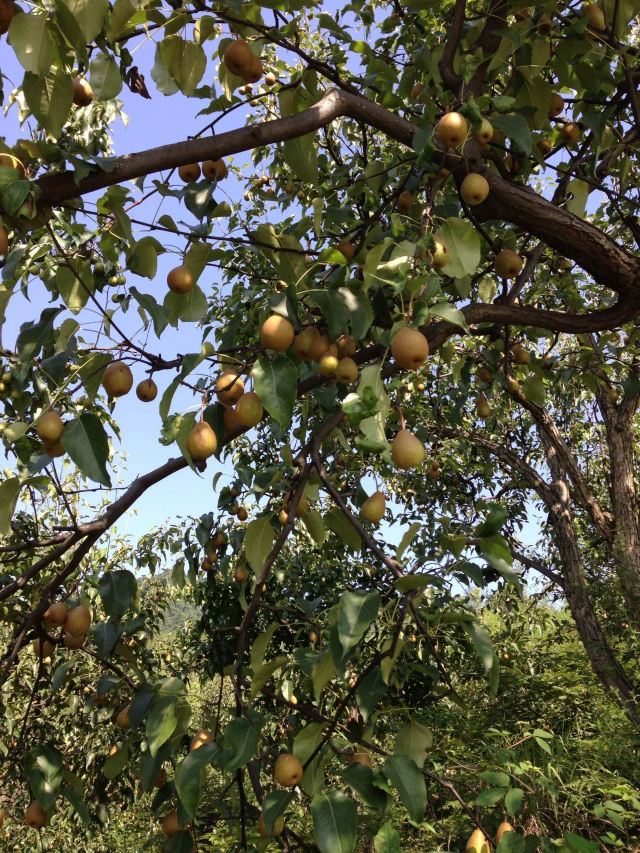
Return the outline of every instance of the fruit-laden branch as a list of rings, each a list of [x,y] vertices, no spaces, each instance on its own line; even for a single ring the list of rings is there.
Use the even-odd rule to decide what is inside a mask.
[[[191,140],[120,157],[112,171],[95,170],[76,183],[73,172],[44,176],[37,181],[43,205],[55,205],[84,194],[160,171],[207,159],[213,159],[302,136],[315,131],[341,117],[351,117],[377,129],[410,148],[417,128],[411,123],[366,98],[333,88],[327,92],[317,104],[298,114],[230,131],[208,138]],[[600,283],[621,294],[628,294],[639,300],[640,260],[630,254],[596,227],[536,194],[516,186],[494,174],[487,174],[491,189],[489,199],[475,209],[483,219],[495,218],[518,225],[574,260]],[[456,153],[443,151],[441,158],[444,165],[457,171],[468,168],[462,157]],[[484,170],[480,160],[473,167]]]

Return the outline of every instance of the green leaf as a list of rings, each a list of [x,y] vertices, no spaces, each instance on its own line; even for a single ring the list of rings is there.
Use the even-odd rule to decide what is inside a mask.
[[[9,37],[11,45],[18,59],[25,70],[37,75],[44,75],[49,71],[52,63],[52,41],[46,14],[32,12],[28,14],[18,14],[14,16],[9,29]]]
[[[448,322],[458,326],[468,332],[468,327],[463,313],[454,306],[449,303],[439,303],[429,307],[430,313],[443,319]]]
[[[514,831],[512,831],[505,834],[501,839],[496,849],[496,853],[525,853],[527,847],[525,838]]]
[[[345,654],[358,644],[364,636],[367,630],[376,617],[380,606],[380,594],[376,591],[365,593],[354,593],[346,591],[341,594],[339,603],[337,624],[340,643]]]
[[[521,383],[522,392],[527,399],[538,406],[543,407],[545,403],[546,393],[543,382],[537,376],[530,376]]]
[[[117,626],[112,621],[101,621],[94,624],[91,628],[91,637],[96,646],[99,656],[103,658],[109,657],[122,634],[122,628]]]
[[[426,787],[424,777],[412,759],[405,755],[393,755],[384,761],[383,768],[384,774],[397,791],[401,801],[414,821],[420,822],[424,816],[426,808]]]
[[[499,666],[498,659],[492,644],[490,636],[486,629],[476,622],[464,622],[463,625],[471,637],[476,651],[482,662],[485,674],[488,675],[491,694],[494,695],[497,691],[499,672]]]
[[[92,42],[100,32],[105,21],[109,8],[108,0],[64,0],[66,6],[68,7],[81,31],[86,42]]]
[[[391,823],[385,823],[380,828],[374,839],[374,847],[375,853],[401,853],[400,842],[400,835]]]
[[[207,743],[197,749],[190,751],[180,764],[176,768],[174,776],[175,788],[183,808],[188,818],[193,818],[197,811],[201,793],[201,780],[203,768],[212,761],[219,751],[217,743]]]
[[[93,277],[85,274],[89,270],[76,271],[67,266],[60,266],[56,272],[54,279],[55,286],[69,309],[75,314],[79,313],[82,308],[86,305],[93,287]]]
[[[146,236],[137,242],[128,258],[128,267],[132,272],[152,280],[156,274],[158,265],[157,259],[159,254],[164,253],[165,249],[156,239],[150,236]]]
[[[261,812],[266,829],[269,834],[272,832],[276,821],[285,811],[294,796],[293,792],[280,789],[277,789],[267,794],[262,803]]]
[[[120,92],[122,88],[122,79],[118,65],[113,57],[101,53],[92,60],[89,67],[90,81],[95,98],[100,101],[115,98]]]
[[[318,156],[317,133],[311,133],[284,141],[282,148],[285,161],[297,178],[311,184],[316,185],[318,181]]]
[[[55,801],[58,791],[63,780],[63,763],[61,753],[55,748],[45,744],[37,747],[24,758],[24,766],[33,795],[44,810],[49,810]]]
[[[206,54],[201,46],[193,42],[184,40],[179,35],[169,35],[159,45],[160,53],[163,63],[172,79],[183,94],[188,96],[192,95],[203,76],[206,68]]]
[[[70,114],[73,101],[73,84],[70,76],[64,70],[53,68],[44,77],[27,71],[23,81],[23,91],[28,106],[34,116],[43,128],[52,136],[57,139]]]
[[[317,546],[321,547],[325,540],[326,536],[326,532],[322,516],[317,510],[310,508],[302,517],[302,521]]]
[[[567,843],[571,852],[572,853],[597,853],[600,849],[600,845],[596,842],[588,840],[571,832],[566,832],[564,835],[564,839]]]
[[[359,709],[365,723],[379,704],[380,699],[384,696],[387,691],[387,686],[384,681],[379,667],[375,667],[358,685],[356,691],[356,698]]]
[[[314,828],[314,836],[320,853],[351,853],[355,846],[357,826],[356,804],[342,792],[331,790],[314,795],[311,805],[311,810]]]
[[[515,817],[521,809],[524,799],[524,791],[519,788],[511,788],[505,796],[505,807],[509,815]]]
[[[274,359],[262,357],[255,362],[251,374],[254,384],[255,390],[268,413],[286,430],[290,425],[296,398],[298,371],[293,361],[288,356],[281,356]]]
[[[444,243],[448,251],[448,263],[442,268],[445,274],[454,278],[462,278],[466,275],[470,275],[476,272],[481,260],[481,240],[480,235],[474,226],[467,220],[453,217],[448,217],[439,230],[435,239]]]
[[[323,741],[326,725],[322,723],[309,723],[298,732],[295,737],[293,747],[293,752],[300,760],[304,764]],[[301,784],[301,786],[307,795],[312,796],[324,787],[325,781],[323,768],[328,759],[326,747],[324,747],[306,769]]]
[[[361,550],[362,544],[359,535],[342,511],[337,507],[333,507],[325,514],[324,519],[325,525],[338,536],[351,551],[357,551]]]
[[[107,758],[102,767],[102,773],[106,778],[110,780],[115,778],[122,773],[129,761],[129,745],[126,743],[121,747],[112,755]]]
[[[107,38],[112,41],[125,30],[127,24],[136,11],[138,6],[130,0],[116,0],[112,10],[109,15],[107,34]]]
[[[514,142],[524,155],[528,157],[531,153],[532,149],[531,133],[526,120],[522,115],[517,114],[492,115],[491,122],[494,128],[501,131]]]
[[[65,785],[61,790],[61,793],[71,805],[76,813],[80,818],[84,826],[87,827],[91,825],[91,816],[80,791],[69,785]]]
[[[105,486],[112,486],[106,467],[106,463],[109,457],[109,444],[106,432],[101,422],[97,416],[91,413],[84,413],[78,418],[66,423],[62,438],[63,446],[82,473],[91,479]]]
[[[256,753],[264,719],[259,715],[254,715],[252,719],[242,717],[232,720],[227,726],[223,734],[220,744],[221,748],[220,759],[221,766],[224,771],[230,773],[246,765]]]
[[[386,810],[389,800],[388,794],[383,790],[375,785],[374,780],[374,773],[371,768],[361,763],[356,762],[348,766],[342,773],[342,777],[346,783],[352,790],[368,807],[373,808],[382,813]]]
[[[160,695],[156,700],[147,719],[146,732],[150,752],[154,757],[162,745],[171,737],[175,730],[178,722],[178,698],[174,695]]]
[[[152,320],[155,333],[157,337],[161,336],[169,321],[167,309],[162,305],[158,303],[154,297],[149,294],[140,293],[133,285],[127,290],[137,300],[140,305],[150,316]]]
[[[396,559],[401,560],[404,553],[411,543],[421,528],[421,524],[415,521],[403,535],[399,544],[396,550]]]
[[[494,805],[502,800],[506,792],[506,788],[487,788],[478,794],[474,801],[478,805],[484,807],[488,807]]]
[[[263,516],[251,522],[246,528],[244,546],[247,559],[251,567],[256,574],[260,574],[264,567],[265,561],[271,550],[275,539],[275,531],[271,525],[269,517]]]
[[[10,478],[0,483],[0,535],[8,536],[11,532],[11,522],[16,506],[18,497],[22,484],[18,478]]]
[[[333,678],[336,674],[336,667],[331,654],[329,651],[322,653],[317,663],[312,667],[312,682],[316,701],[318,701],[324,688]]]
[[[132,606],[136,598],[138,587],[136,578],[131,571],[125,569],[106,572],[101,577],[98,584],[98,592],[102,600],[103,607],[108,615],[115,620],[120,619]]]
[[[395,742],[394,753],[400,753],[405,755],[412,759],[419,768],[423,767],[427,756],[433,746],[433,733],[429,728],[416,721],[412,720],[398,731]]]

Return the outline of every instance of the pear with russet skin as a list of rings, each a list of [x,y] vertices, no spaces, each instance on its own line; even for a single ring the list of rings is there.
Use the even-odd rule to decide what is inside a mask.
[[[402,367],[409,369],[416,369],[422,365],[428,356],[429,348],[427,338],[419,331],[409,327],[402,327],[396,332],[391,343],[391,352],[396,362]]]
[[[453,111],[446,114],[441,118],[436,126],[435,132],[442,143],[448,147],[455,148],[460,146],[466,139],[468,132],[468,123],[464,116],[459,112]]]
[[[265,348],[280,352],[287,350],[293,343],[295,336],[295,331],[293,326],[288,319],[278,314],[273,314],[262,324],[260,335],[262,344]]]
[[[64,429],[64,424],[59,414],[56,410],[51,409],[39,417],[36,423],[36,431],[39,437],[46,443],[55,444],[62,436]]]
[[[508,279],[515,278],[521,271],[524,265],[523,258],[515,251],[508,249],[502,249],[496,256],[494,262],[494,267],[498,275]]]
[[[300,782],[304,774],[304,770],[301,762],[295,755],[287,753],[283,753],[278,756],[275,763],[273,772],[275,781],[280,785],[287,787],[294,787]]]
[[[195,461],[204,461],[215,453],[217,449],[217,438],[215,432],[206,421],[202,421],[194,425],[189,433],[187,439],[187,449],[191,457]]]
[[[391,455],[394,463],[397,467],[405,470],[417,467],[421,464],[424,459],[426,452],[423,444],[414,434],[407,430],[403,429],[397,433],[392,443]]]
[[[460,193],[464,201],[471,206],[475,206],[480,204],[485,201],[489,193],[490,188],[487,179],[482,175],[472,172],[467,175],[462,182],[460,188]]]
[[[351,358],[345,355],[339,362],[335,373],[336,379],[338,383],[348,385],[355,381],[358,377],[359,373],[357,363]]]
[[[242,426],[251,428],[255,426],[262,420],[264,413],[264,409],[259,397],[254,391],[243,394],[239,399],[236,405],[236,413],[238,421]]]
[[[379,524],[384,516],[386,508],[386,497],[382,491],[377,491],[366,499],[360,510],[360,514],[361,518],[374,524]]]
[[[131,389],[133,385],[133,375],[128,365],[121,361],[112,361],[106,368],[103,374],[102,380],[102,384],[109,397],[115,398],[126,395]]]

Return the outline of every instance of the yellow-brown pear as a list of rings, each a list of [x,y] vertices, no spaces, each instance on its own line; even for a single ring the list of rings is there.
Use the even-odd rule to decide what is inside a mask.
[[[68,607],[64,602],[56,601],[57,602],[52,602],[45,612],[43,617],[46,624],[51,627],[57,628],[64,624],[68,613]]]
[[[36,422],[36,431],[38,435],[44,442],[53,444],[60,439],[64,430],[64,424],[58,412],[52,409],[43,414]]]
[[[446,114],[441,118],[436,126],[436,134],[443,144],[451,148],[459,147],[465,141],[468,131],[468,124],[464,116],[458,112],[453,111]]]
[[[277,314],[273,314],[264,322],[261,328],[261,342],[264,347],[276,351],[281,352],[286,350],[292,345],[295,335],[295,331],[293,326],[287,318]]]
[[[188,435],[187,442],[187,449],[192,459],[196,461],[206,460],[216,452],[217,448],[217,440],[215,432],[206,421],[202,421],[194,425]]]
[[[287,753],[283,753],[277,757],[274,767],[274,778],[277,783],[285,787],[292,787],[298,784],[302,779],[304,772],[303,765],[295,755]]]
[[[339,383],[347,385],[350,384],[356,380],[358,376],[358,367],[356,363],[352,358],[345,356],[339,362],[335,373],[336,379]]]
[[[149,378],[141,381],[136,388],[136,395],[141,402],[151,402],[156,398],[158,391],[157,384],[151,379]]]
[[[399,195],[396,204],[396,209],[401,213],[407,213],[410,211],[414,201],[413,196],[409,191],[402,191]]]
[[[469,173],[464,179],[460,187],[460,193],[465,202],[472,206],[480,204],[486,199],[489,193],[489,184],[485,177],[477,173]]]
[[[402,469],[407,469],[418,467],[422,462],[425,456],[425,449],[423,444],[416,436],[405,428],[397,433],[392,443],[391,455],[392,459],[396,466]]]
[[[402,327],[396,332],[391,343],[391,352],[396,362],[401,366],[407,369],[416,369],[422,365],[428,356],[429,348],[427,339],[422,333],[415,329],[407,327]]]
[[[386,497],[381,491],[377,491],[365,500],[360,510],[360,516],[364,519],[374,524],[378,524],[384,516],[386,507]]]
[[[193,163],[191,164],[187,164],[179,167],[178,172],[180,179],[186,183],[196,182],[201,176],[201,169],[199,163]]]
[[[215,391],[218,398],[221,403],[226,406],[234,406],[244,393],[244,384],[242,378],[237,374],[230,370],[225,370],[217,379],[215,385]]]
[[[94,98],[92,87],[87,80],[81,77],[77,77],[73,79],[73,103],[80,107],[85,107],[91,104]]]
[[[251,391],[244,394],[240,397],[236,405],[236,413],[238,421],[242,426],[249,427],[255,426],[262,420],[264,413],[264,409],[259,397],[255,392]]]
[[[229,72],[236,76],[244,77],[251,69],[253,61],[253,54],[247,41],[243,40],[235,40],[226,49],[223,57],[223,61]]]
[[[207,744],[213,742],[214,738],[212,732],[205,729],[200,729],[193,738],[189,747],[190,751],[194,751]]]
[[[102,384],[106,391],[109,397],[118,397],[126,395],[131,389],[133,385],[133,375],[128,365],[121,361],[114,361],[109,364],[105,370],[102,379]]]
[[[258,829],[261,836],[269,838],[280,836],[284,830],[285,824],[284,818],[282,816],[278,816],[274,822],[273,827],[271,832],[268,832],[263,815],[261,814],[258,821]]]
[[[494,267],[498,275],[507,279],[516,277],[522,269],[524,264],[522,257],[515,251],[508,249],[502,249],[496,256],[494,263]]]
[[[492,412],[489,402],[484,394],[479,394],[476,398],[476,409],[477,413],[481,418],[485,419],[491,416],[491,410]]]
[[[37,801],[33,800],[26,810],[24,816],[24,821],[26,825],[32,828],[41,829],[47,823],[47,814]]]
[[[92,619],[92,615],[90,609],[84,604],[79,604],[69,610],[64,623],[65,630],[70,634],[74,636],[79,636],[86,635],[91,625]]]
[[[169,288],[173,293],[182,294],[189,292],[194,287],[194,281],[192,273],[186,265],[180,265],[170,271],[167,277],[167,283]]]
[[[491,853],[490,845],[487,838],[479,828],[476,828],[470,836],[465,847],[465,853]]]
[[[603,10],[597,4],[590,4],[584,7],[583,12],[587,20],[589,27],[593,30],[600,32],[606,31],[607,27]]]
[[[513,826],[507,821],[503,821],[499,826],[496,832],[496,842],[499,843],[504,835],[505,835],[509,832],[513,832],[514,830]]]

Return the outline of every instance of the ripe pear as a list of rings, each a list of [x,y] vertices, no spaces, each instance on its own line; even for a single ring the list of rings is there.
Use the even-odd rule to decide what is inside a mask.
[[[493,373],[491,369],[486,366],[480,366],[477,371],[477,375],[480,380],[485,383],[489,383],[493,381]]]
[[[91,104],[94,98],[93,90],[87,80],[81,77],[77,77],[73,79],[73,102],[76,106],[85,107]]]
[[[532,15],[532,13],[530,9],[526,7],[515,11],[514,14],[516,21],[521,22],[530,19]]]
[[[398,212],[404,214],[408,213],[411,209],[413,205],[414,199],[413,194],[405,190],[400,193],[397,199],[396,204],[396,208]]]
[[[167,283],[169,288],[173,293],[182,294],[189,292],[194,287],[194,281],[192,273],[186,265],[180,265],[170,271],[167,277]]]
[[[248,517],[248,512],[245,507],[241,507],[237,510],[236,515],[236,517],[241,521],[246,521]]]
[[[310,352],[311,360],[318,362],[329,348],[330,344],[328,339],[325,335],[317,334],[311,343]]]
[[[257,83],[263,75],[264,71],[263,65],[261,60],[257,55],[253,54],[249,66],[245,73],[242,75],[244,80],[248,83]],[[255,107],[260,102],[252,103]]]
[[[345,355],[339,362],[335,373],[336,379],[338,383],[348,385],[355,381],[358,377],[359,373],[357,363],[351,358]]]
[[[128,730],[130,727],[130,719],[129,717],[130,705],[125,705],[117,714],[115,718],[114,722],[117,727],[122,730]]]
[[[213,742],[214,738],[212,732],[206,729],[200,729],[193,738],[188,751],[194,751],[207,744]]]
[[[524,260],[518,253],[509,249],[502,249],[496,256],[494,263],[495,272],[500,276],[508,279],[515,278],[520,272],[524,265]]]
[[[337,346],[334,344],[330,344],[327,349],[320,358],[318,363],[319,367],[319,372],[324,376],[335,376],[339,361],[337,353]]]
[[[517,380],[510,376],[506,380],[506,384],[507,388],[512,394],[516,395],[521,392],[521,388],[520,384]]]
[[[234,576],[234,580],[238,583],[244,582],[248,579],[249,575],[247,569],[243,566],[239,566],[235,569]]]
[[[217,160],[208,160],[202,163],[202,173],[207,179],[213,181],[213,180],[220,181],[227,177],[228,173],[228,169],[223,159],[219,159]]]
[[[372,767],[372,761],[371,757],[368,753],[364,752],[356,752],[351,755],[350,760],[351,764],[361,764],[366,766],[370,768]]]
[[[550,100],[549,113],[549,118],[554,118],[561,114],[565,106],[565,102],[562,96],[558,93],[552,93]]]
[[[78,649],[83,647],[86,641],[86,636],[87,635],[83,634],[76,636],[67,632],[65,632],[63,639],[63,643],[66,648],[71,649]]]
[[[42,657],[44,659],[53,657],[55,650],[55,645],[48,640],[42,640],[37,638],[32,641],[32,648],[37,657]]]
[[[486,419],[490,416],[492,411],[489,402],[484,394],[479,394],[476,398],[476,409],[477,413],[481,418]]]
[[[277,78],[275,74],[271,72],[269,72],[269,73],[265,75],[265,84],[272,86],[277,82]]]
[[[285,824],[284,818],[282,816],[278,816],[274,822],[273,827],[271,832],[268,832],[265,823],[263,815],[261,814],[258,821],[258,829],[261,836],[271,838],[280,836],[284,830]]]
[[[165,835],[168,836],[175,834],[181,830],[181,825],[179,821],[177,811],[173,810],[165,816],[162,822],[162,830]]]
[[[45,826],[47,819],[47,814],[37,801],[33,800],[26,810],[24,816],[24,821],[26,825],[32,828],[40,829]]]
[[[92,615],[90,610],[86,605],[81,603],[70,609],[65,620],[64,625],[65,630],[70,634],[74,636],[86,635],[91,625],[92,619]]]
[[[41,415],[36,424],[36,431],[38,435],[44,442],[53,444],[61,438],[64,428],[64,424],[58,412],[52,409]]]
[[[278,521],[283,525],[287,523],[289,514],[287,509],[284,508],[279,511],[278,516]]]
[[[588,25],[592,30],[599,32],[605,32],[607,29],[604,12],[600,7],[595,4],[589,4],[583,8],[583,13],[587,19]]]
[[[346,240],[342,240],[336,244],[336,249],[344,256],[347,261],[349,261],[354,257],[355,253],[355,248],[352,243]]]
[[[474,131],[474,139],[483,147],[491,141],[493,137],[493,125],[484,117],[478,130]]]
[[[251,70],[253,62],[253,54],[247,41],[239,39],[232,42],[226,49],[223,56],[223,62],[229,72],[236,76],[244,77]]]
[[[217,438],[215,432],[206,421],[202,421],[194,425],[189,433],[187,439],[187,449],[191,457],[195,461],[200,461],[205,460],[214,454],[217,449]]]
[[[546,36],[551,35],[553,28],[553,22],[549,15],[545,13],[538,18],[536,26],[539,33]]]
[[[9,239],[8,232],[4,226],[0,224],[0,256],[4,256],[7,252],[9,247]]]
[[[377,491],[365,500],[360,510],[360,517],[374,524],[378,524],[384,516],[386,507],[386,497],[382,491]]]
[[[496,832],[496,842],[499,844],[503,836],[509,832],[513,832],[514,828],[509,822],[503,821],[499,826]],[[508,655],[502,655],[507,659],[508,659]]]
[[[274,778],[277,784],[287,787],[295,787],[301,780],[304,773],[303,765],[295,755],[286,753],[282,753],[277,757],[274,767]]]
[[[242,429],[242,425],[240,422],[235,408],[226,406],[223,413],[225,428],[228,434],[232,434],[239,433]]]
[[[415,435],[405,429],[397,433],[392,443],[391,455],[393,461],[398,468],[407,469],[418,467],[422,462],[426,452],[423,444]]]
[[[531,353],[519,343],[514,343],[511,348],[511,354],[516,364],[523,365],[529,364],[531,360]]]
[[[343,334],[338,337],[336,342],[339,357],[342,358],[355,355],[356,349],[356,343],[350,335]]]
[[[248,427],[254,427],[262,420],[264,413],[264,409],[259,397],[255,392],[251,391],[244,394],[240,397],[236,405],[236,412],[239,423],[243,426]]]
[[[156,398],[158,391],[157,385],[151,378],[140,381],[136,388],[136,394],[139,400],[143,402],[151,402]]]
[[[460,193],[465,202],[472,206],[479,205],[487,198],[490,189],[488,182],[484,176],[476,173],[469,173],[464,179],[460,187]]]
[[[57,602],[52,602],[43,615],[44,620],[47,625],[53,628],[57,628],[64,624],[68,614],[68,607],[64,602],[56,601]]]
[[[2,152],[4,153],[0,153],[0,166],[7,168],[11,168],[17,171],[19,175],[19,177],[24,179],[26,176],[26,170],[24,165],[18,158],[11,154]]]
[[[561,133],[564,140],[567,145],[573,145],[580,139],[582,132],[578,124],[571,122],[567,122],[562,126]]]
[[[442,269],[449,262],[447,247],[442,243],[436,241],[434,249],[432,253],[431,261],[433,269]]]
[[[112,361],[106,368],[103,374],[102,380],[102,384],[109,397],[115,398],[126,395],[131,389],[133,385],[133,375],[128,365],[121,361]]]
[[[465,847],[465,853],[491,853],[490,845],[487,838],[479,828],[476,828],[469,838]]]
[[[226,406],[234,406],[244,393],[244,384],[242,379],[238,374],[231,370],[225,370],[217,379],[215,385],[215,392],[220,402]]]
[[[318,331],[315,327],[311,326],[305,328],[295,336],[291,349],[296,356],[305,361],[310,360],[311,356],[311,351],[313,342],[318,335]]]
[[[407,327],[402,327],[397,331],[392,340],[391,345],[391,352],[396,362],[402,367],[415,370],[425,362],[429,352],[429,348],[427,339],[420,331]]]
[[[178,170],[178,173],[181,180],[186,183],[191,183],[197,181],[201,175],[201,169],[199,163],[193,163],[180,166]]]
[[[551,140],[545,137],[544,137],[537,140],[536,146],[539,152],[543,157],[549,154],[553,149],[553,144]]]
[[[458,112],[448,112],[441,118],[436,126],[436,134],[443,144],[448,147],[455,148],[463,144],[468,134],[468,123],[464,116]]]
[[[0,0],[0,35],[7,33],[16,10],[16,8],[11,0]]]
[[[295,331],[293,326],[288,319],[278,314],[273,314],[264,322],[261,328],[261,342],[264,347],[278,352],[282,352],[288,349],[293,342],[295,335]]]

